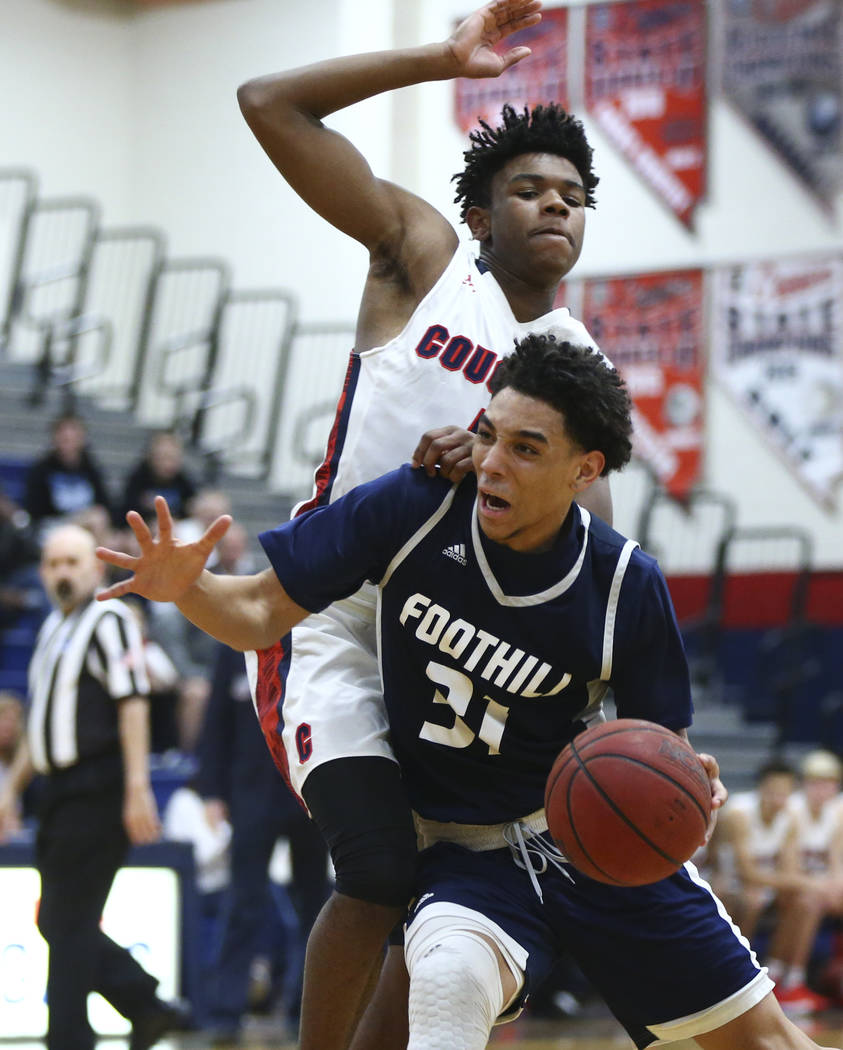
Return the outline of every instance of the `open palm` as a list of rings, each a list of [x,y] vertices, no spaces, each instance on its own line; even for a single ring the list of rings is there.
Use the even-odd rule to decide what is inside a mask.
[[[176,602],[199,577],[213,548],[231,524],[231,516],[225,515],[217,518],[197,541],[185,544],[174,536],[172,518],[165,499],[157,495],[155,502],[158,536],[154,537],[141,515],[134,511],[129,512],[126,519],[138,542],[140,554],[135,556],[101,547],[95,552],[101,561],[132,572],[132,576],[111,586],[97,595],[99,600],[120,597],[131,592],[159,602]]]
[[[541,0],[496,0],[475,12],[463,21],[455,30],[448,43],[459,70],[457,75],[472,78],[497,77],[506,69],[530,54],[530,48],[523,46],[514,47],[499,53],[494,48],[499,42],[512,34],[537,23],[540,19]]]

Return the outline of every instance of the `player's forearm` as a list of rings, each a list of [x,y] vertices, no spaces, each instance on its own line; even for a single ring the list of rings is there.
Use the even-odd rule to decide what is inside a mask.
[[[447,79],[456,75],[456,65],[452,53],[445,44],[437,43],[414,48],[359,54],[325,61],[274,75],[259,77],[245,83],[238,89],[238,100],[249,124],[262,118],[283,116],[285,110],[293,110],[319,120],[337,111],[376,95],[419,83]]]
[[[271,570],[252,576],[226,576],[213,574],[206,570],[176,603],[183,615],[203,631],[232,648],[241,651],[269,648],[290,631],[294,625],[310,613],[291,601]]]
[[[118,725],[124,768],[124,781],[127,791],[148,787],[150,782],[149,765],[149,714],[148,701],[145,697],[135,696],[121,702],[118,715]]]

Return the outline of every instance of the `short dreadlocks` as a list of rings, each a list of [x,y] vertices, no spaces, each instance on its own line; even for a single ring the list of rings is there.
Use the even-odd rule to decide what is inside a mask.
[[[586,205],[592,207],[596,204],[593,191],[599,180],[592,170],[592,149],[587,141],[582,123],[555,103],[536,106],[532,111],[527,107],[520,113],[507,103],[502,110],[502,124],[494,128],[481,119],[479,128],[470,133],[471,147],[464,152],[465,169],[452,177],[457,187],[455,202],[461,204],[461,217],[464,222],[468,211],[472,206],[488,207],[491,202],[491,179],[511,158],[527,153],[547,153],[561,156],[570,161],[580,174],[586,191]]]

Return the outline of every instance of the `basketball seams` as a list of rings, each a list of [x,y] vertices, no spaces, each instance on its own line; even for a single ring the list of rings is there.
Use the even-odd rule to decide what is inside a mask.
[[[664,859],[679,868],[682,862],[676,860],[650,840],[626,815],[604,790],[587,768],[587,763],[581,759],[577,751],[577,758],[579,766],[578,772],[582,772],[603,800],[621,821],[655,852]],[[571,818],[570,805],[570,795],[568,795],[569,811],[569,821],[576,835],[576,830]],[[599,865],[593,865],[600,870]]]
[[[623,882],[613,877],[594,861],[581,839],[574,822],[571,818],[571,793],[578,773],[582,772],[591,780],[577,750],[573,746],[573,740],[571,744],[573,757],[577,767],[573,771],[568,782],[565,799],[568,816],[568,824],[575,838],[581,853],[595,870],[601,872],[606,880],[615,885],[624,886]]]
[[[596,761],[604,758],[623,761],[646,769],[649,773],[657,775],[683,792],[697,809],[703,820],[703,825],[707,826],[710,816],[698,800],[684,784],[666,771],[652,765],[647,761],[626,754],[602,751],[600,754],[587,758],[585,762]]]

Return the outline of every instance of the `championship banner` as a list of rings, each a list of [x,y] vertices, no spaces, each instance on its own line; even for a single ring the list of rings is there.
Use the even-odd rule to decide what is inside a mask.
[[[567,108],[568,104],[567,69],[567,8],[543,10],[541,22],[514,35],[505,41],[507,47],[519,45],[531,47],[532,54],[526,59],[516,64],[497,78],[472,79],[460,78],[455,81],[455,112],[458,125],[466,133],[477,126],[481,118],[493,126],[498,123],[503,104],[508,102],[517,110],[553,101]]]
[[[700,476],[703,434],[704,370],[703,274],[699,269],[584,282],[582,320],[600,347],[624,376],[633,403],[634,443],[635,453],[650,464],[668,492],[682,500]]]
[[[843,93],[843,6],[839,0],[723,0],[723,19],[720,47],[720,82],[723,95],[827,208],[843,182],[843,136],[841,132],[841,97]]]
[[[585,73],[585,104],[606,136],[687,227],[692,227],[694,209],[704,195],[706,156],[706,4],[699,0],[633,0],[629,2],[589,5],[586,15]]]
[[[714,276],[712,366],[716,380],[726,389],[810,493],[827,508],[835,507],[835,490],[843,476],[843,257],[830,256],[790,261],[749,263],[718,270]]]

